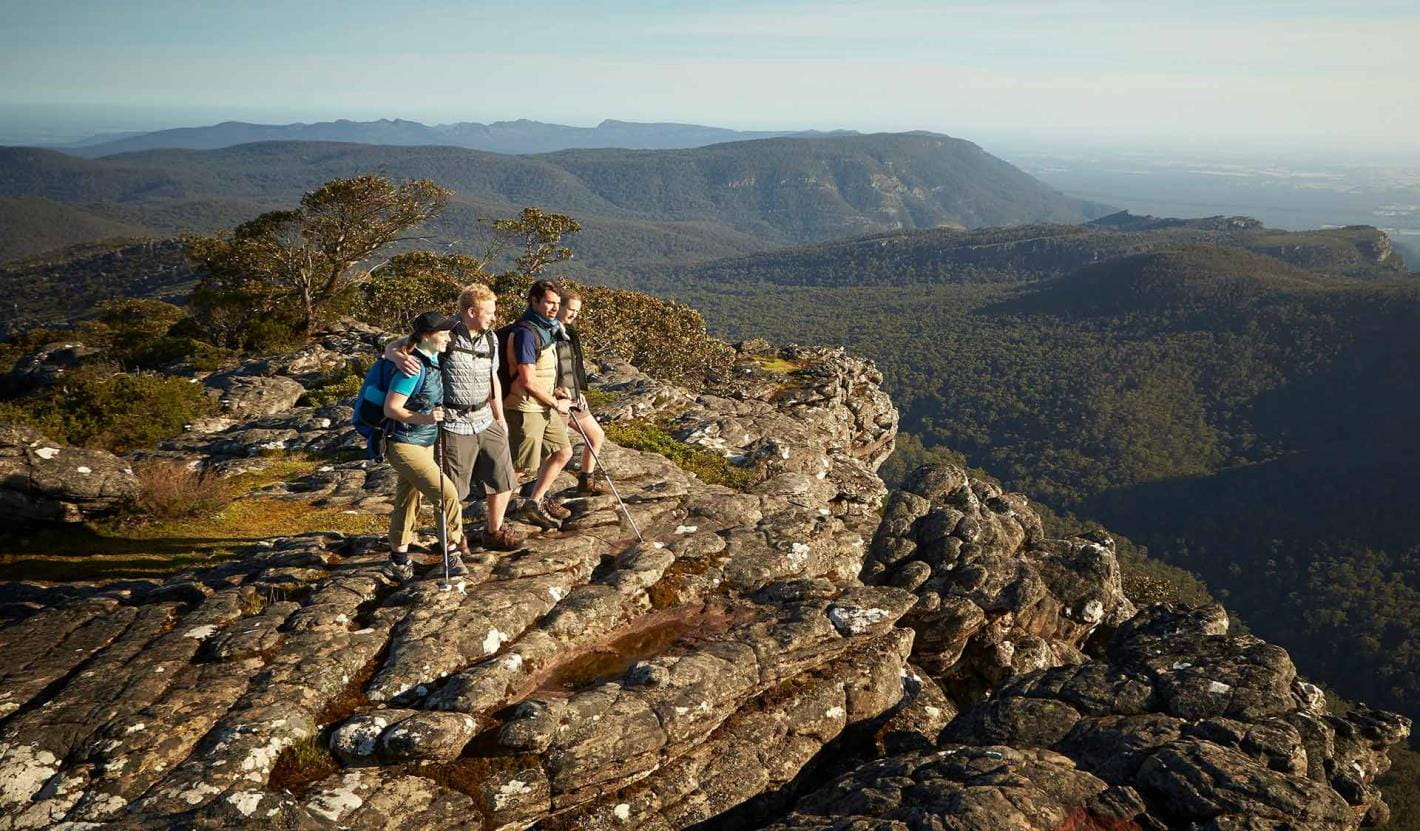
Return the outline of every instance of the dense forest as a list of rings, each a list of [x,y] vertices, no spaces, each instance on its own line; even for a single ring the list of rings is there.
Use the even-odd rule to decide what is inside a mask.
[[[718,334],[843,346],[876,359],[903,414],[907,457],[946,448],[1066,515],[1095,520],[1146,545],[1151,554],[1197,573],[1262,636],[1288,647],[1304,671],[1334,684],[1342,693],[1420,716],[1420,547],[1420,516],[1406,509],[1420,484],[1420,338],[1420,279],[1411,278],[1374,228],[1282,234],[1244,221],[1124,227],[919,232],[743,258],[642,278],[641,285],[676,296],[701,309]]]

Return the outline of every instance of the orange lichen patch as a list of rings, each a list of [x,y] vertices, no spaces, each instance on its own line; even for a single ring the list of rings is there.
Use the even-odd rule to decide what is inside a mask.
[[[687,597],[687,590],[696,582],[693,578],[706,574],[719,560],[707,558],[691,558],[683,557],[678,559],[663,573],[662,578],[650,587],[647,591],[653,607],[658,610],[664,610],[683,605],[694,598]]]

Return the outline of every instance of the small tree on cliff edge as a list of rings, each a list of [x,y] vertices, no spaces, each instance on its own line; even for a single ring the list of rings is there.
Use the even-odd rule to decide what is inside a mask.
[[[513,270],[498,275],[494,282],[494,288],[500,295],[508,294],[519,298],[547,266],[573,258],[572,249],[563,243],[563,237],[579,232],[582,228],[577,221],[566,215],[544,212],[536,207],[525,207],[517,218],[495,219],[492,223],[497,240],[520,247],[522,252],[515,258]]]
[[[269,212],[239,226],[228,235],[197,237],[187,239],[188,255],[206,271],[205,279],[194,299],[196,305],[212,307],[240,299],[248,304],[247,315],[277,312],[282,305],[291,310],[294,335],[307,336],[316,327],[326,306],[365,276],[361,265],[383,247],[406,238],[401,235],[443,211],[451,192],[425,179],[396,185],[384,176],[368,175],[354,178],[333,180],[304,196],[298,209]]]

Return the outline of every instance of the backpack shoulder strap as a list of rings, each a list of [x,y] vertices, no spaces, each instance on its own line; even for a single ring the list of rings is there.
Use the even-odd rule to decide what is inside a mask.
[[[380,367],[377,383],[377,389],[383,392],[388,392],[392,381],[395,370],[394,363],[383,357],[378,359]]]
[[[508,334],[507,340],[506,359],[511,364],[515,359],[514,340],[517,329],[522,329],[530,332],[534,340],[535,346],[535,351],[540,352],[548,345],[543,343],[540,330],[528,320],[518,320],[506,327],[505,330]]]

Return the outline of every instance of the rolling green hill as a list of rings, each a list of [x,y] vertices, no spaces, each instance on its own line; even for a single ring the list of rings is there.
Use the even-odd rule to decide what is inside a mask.
[[[1420,716],[1420,515],[1410,509],[1420,481],[1420,277],[1410,275],[1373,228],[1287,233],[1218,220],[1137,228],[1044,226],[963,232],[927,231],[810,246],[637,277],[639,284],[699,307],[718,334],[843,346],[876,359],[903,414],[903,427],[927,447],[944,447],[1060,511],[1095,520],[1150,547],[1151,554],[1198,573],[1263,636],[1286,645],[1306,671],[1351,694]]]
[[[0,148],[0,196],[42,198],[162,235],[227,228],[264,210],[293,204],[301,194],[331,179],[376,171],[398,179],[429,178],[456,191],[453,207],[427,229],[437,244],[463,248],[475,235],[475,214],[509,213],[529,204],[576,216],[587,228],[577,248],[588,268],[620,270],[633,263],[684,263],[779,246],[882,231],[953,225],[971,227],[1022,222],[1078,222],[1103,210],[1063,196],[969,142],[935,134],[909,133],[742,141],[684,150],[572,150],[540,155],[511,156],[446,146],[384,146],[319,142],[264,142],[210,150],[153,150],[89,159],[29,148]],[[65,243],[93,242],[80,228]]]
[[[68,245],[76,238],[100,240],[109,238],[148,236],[149,229],[111,217],[101,216],[87,210],[36,197],[0,197],[0,262],[25,258]]]
[[[1028,225],[970,230],[939,229],[884,234],[777,250],[672,269],[641,269],[634,281],[641,285],[732,283],[846,287],[878,284],[1007,283],[1062,277],[1090,265],[1133,254],[1198,245],[1220,245],[1252,251],[1308,270],[1365,278],[1389,279],[1405,273],[1403,260],[1392,251],[1387,236],[1376,229],[1364,226],[1299,232],[1274,231],[1244,217],[1164,221],[1118,213],[1084,225]]]

